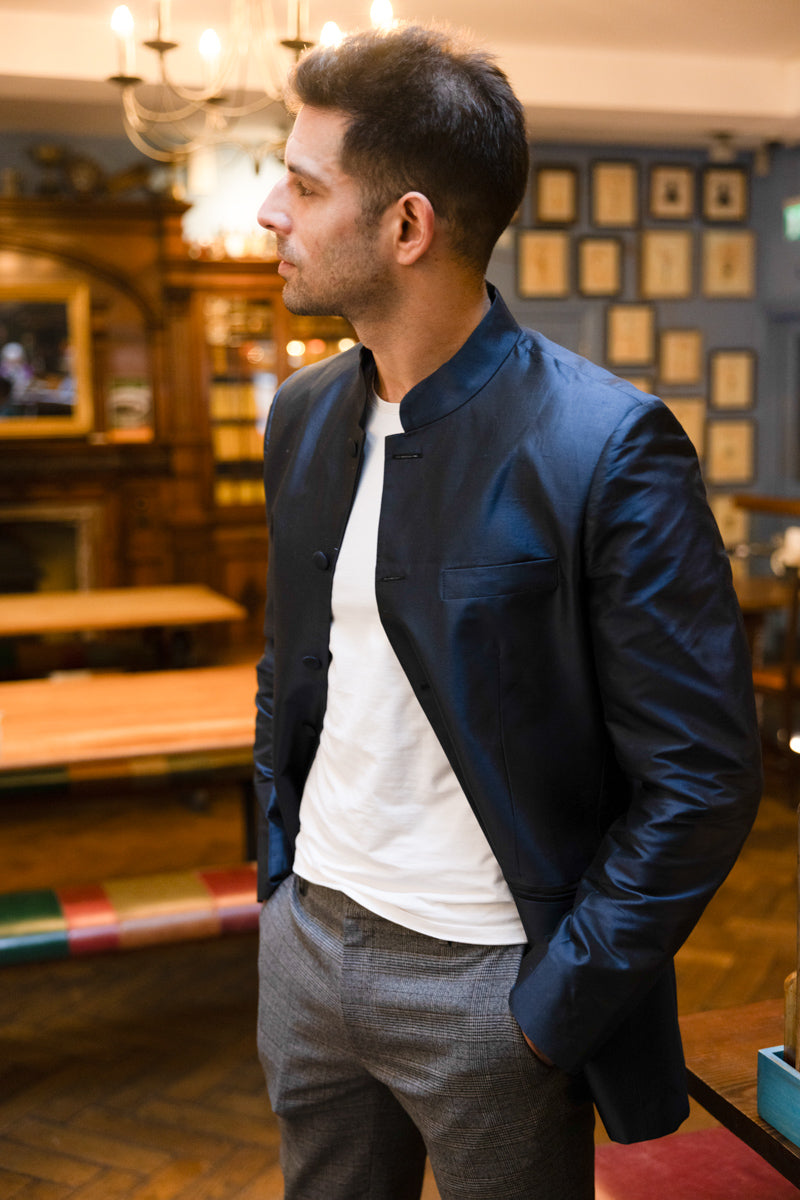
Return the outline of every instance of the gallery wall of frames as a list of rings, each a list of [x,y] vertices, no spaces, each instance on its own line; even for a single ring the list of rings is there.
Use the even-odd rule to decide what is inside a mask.
[[[769,361],[772,318],[800,315],[800,270],[778,281],[763,277],[767,243],[784,260],[779,192],[789,184],[755,173],[751,155],[740,155],[730,162],[713,164],[702,151],[589,147],[533,145],[529,192],[494,257],[490,272],[518,319],[663,399],[684,427],[700,459],[712,507],[728,545],[750,537],[747,514],[732,502],[735,495],[748,490],[774,491],[800,487],[800,469],[783,444],[787,437],[797,443],[797,415],[778,411],[776,364]],[[785,289],[782,305],[770,292],[779,282]]]

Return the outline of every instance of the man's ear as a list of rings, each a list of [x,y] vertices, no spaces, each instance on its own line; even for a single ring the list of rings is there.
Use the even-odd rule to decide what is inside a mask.
[[[395,204],[395,222],[394,245],[396,259],[400,265],[413,265],[427,252],[433,240],[436,219],[432,204],[424,194],[417,192],[407,192]]]

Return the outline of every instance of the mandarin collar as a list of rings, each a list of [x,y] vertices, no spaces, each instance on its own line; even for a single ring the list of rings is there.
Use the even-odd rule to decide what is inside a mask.
[[[491,304],[489,310],[455,355],[410,390],[400,402],[400,416],[404,431],[409,432],[442,418],[466,403],[485,386],[511,352],[522,331],[499,293],[491,284],[486,284]],[[361,368],[369,388],[373,386],[375,371],[374,360],[370,350],[361,346]]]

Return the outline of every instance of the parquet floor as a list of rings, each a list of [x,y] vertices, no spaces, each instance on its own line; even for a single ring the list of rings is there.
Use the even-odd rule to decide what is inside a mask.
[[[162,947],[91,959],[7,968],[0,977],[0,1200],[279,1200],[282,1194],[276,1135],[254,1049],[256,990],[254,936],[246,935],[215,941]],[[242,844],[237,793],[224,790],[194,799],[194,808],[175,797],[128,798],[111,803],[44,800],[1,813],[3,888],[77,882],[168,866],[198,865],[237,860]],[[767,798],[742,857],[679,957],[679,987],[683,1012],[778,996],[794,958],[796,814],[782,801]],[[430,1179],[424,1195],[431,1200],[438,1195]],[[697,1111],[690,1121],[712,1123]]]

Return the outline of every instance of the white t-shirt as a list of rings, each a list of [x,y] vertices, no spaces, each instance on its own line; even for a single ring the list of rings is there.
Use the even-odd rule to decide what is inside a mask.
[[[339,890],[372,911],[407,928],[442,939],[478,944],[512,944],[526,941],[516,908],[493,853],[387,638],[379,618],[375,594],[376,549],[383,484],[385,436],[402,432],[398,406],[375,397],[369,413],[361,477],[334,574],[327,707],[320,742],[303,794],[294,869],[304,879]]]

